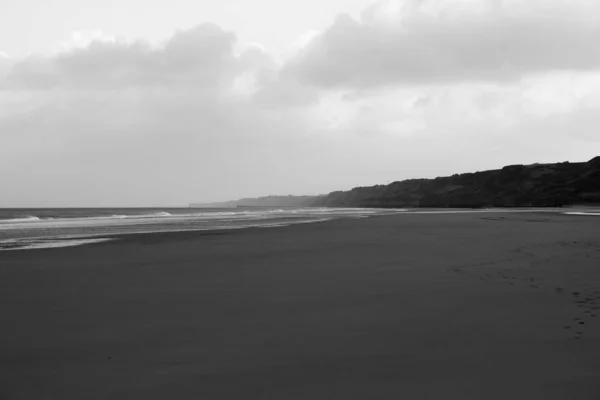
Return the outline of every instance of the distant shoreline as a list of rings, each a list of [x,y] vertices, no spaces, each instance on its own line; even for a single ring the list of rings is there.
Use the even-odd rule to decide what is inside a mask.
[[[43,237],[35,234],[14,238],[5,235],[1,237],[3,225],[0,220],[0,251],[34,250],[63,247],[88,245],[104,241],[122,239],[133,235],[172,234],[182,233],[186,234],[195,232],[209,234],[213,232],[222,233],[250,229],[278,228],[300,224],[329,222],[341,218],[338,216],[325,214],[320,217],[315,216],[311,219],[294,221],[266,221],[261,225],[247,225],[223,227],[188,227],[174,223],[154,228],[150,224],[146,229],[144,224],[140,229],[132,231],[114,230],[120,227],[115,225],[115,229],[106,231],[100,230],[93,233],[78,233],[74,234],[64,233],[69,231],[62,230],[52,235],[46,228]],[[600,209],[574,208],[565,209],[561,208],[498,208],[488,209],[440,208],[424,209],[394,209],[394,213],[389,214],[369,213],[369,209],[364,209],[364,214],[358,213],[355,218],[364,218],[383,217],[395,215],[427,215],[436,214],[441,215],[464,214],[496,214],[544,213],[560,215],[600,216]],[[21,223],[20,226],[26,228],[31,225],[35,225],[35,221]],[[135,219],[130,227],[137,227]],[[119,218],[116,222],[124,221]]]

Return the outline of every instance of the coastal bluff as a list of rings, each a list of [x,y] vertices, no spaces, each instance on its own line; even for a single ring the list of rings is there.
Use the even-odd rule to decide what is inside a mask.
[[[317,199],[312,205],[331,207],[428,207],[445,208],[514,207],[558,207],[566,205],[600,203],[600,156],[586,162],[519,165],[509,165],[497,170],[490,170],[471,173],[466,173],[432,179],[412,179],[394,182],[386,185],[378,185],[366,187],[358,187],[345,191],[336,191]]]
[[[206,203],[193,203],[189,204],[189,207],[194,208],[224,208],[247,207],[307,207],[312,205],[319,200],[319,196],[295,196],[289,195],[287,196],[267,196],[255,198],[246,198],[230,201]]]

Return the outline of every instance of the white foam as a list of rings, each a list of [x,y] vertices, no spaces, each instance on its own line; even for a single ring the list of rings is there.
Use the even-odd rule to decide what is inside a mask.
[[[136,216],[134,217],[169,217],[173,215],[167,212],[158,212],[156,213],[146,215]]]
[[[50,248],[70,247],[103,242],[113,240],[109,238],[96,238],[94,239],[23,239],[0,242],[0,251],[23,250],[28,250]],[[12,247],[2,247],[2,244],[6,245],[7,244]]]
[[[600,212],[567,212],[562,214],[571,215],[585,215],[596,216],[600,216]]]
[[[405,214],[451,214],[474,213],[508,213],[531,212],[556,212],[556,210],[550,209],[494,209],[477,209],[475,210],[472,209],[468,210],[442,210],[420,211],[412,211]]]
[[[39,220],[41,219],[35,216],[26,216],[28,217],[21,218],[17,218],[4,220],[0,220],[0,224],[17,223],[41,221]]]
[[[146,214],[123,215],[119,214],[98,216],[54,218],[50,217],[41,219],[35,216],[31,216],[6,220],[0,220],[0,229],[17,229],[42,228],[47,229],[56,228],[90,226],[116,226],[129,225],[152,224],[159,220],[163,222],[178,222],[182,220],[233,220],[244,218],[264,219],[264,218],[291,216],[322,216],[323,214],[342,217],[355,215],[378,214],[387,214],[406,211],[405,209],[340,208],[303,208],[299,209],[279,209],[234,211],[202,212],[178,214],[172,214],[168,212],[157,212]]]
[[[114,214],[114,215],[108,216],[104,216],[82,217],[60,218],[45,218],[41,221],[87,221],[106,220],[121,219],[128,218],[128,216],[126,215],[121,215]]]
[[[119,215],[69,218],[55,218],[41,219],[37,218],[19,219],[0,221],[0,229],[53,228],[90,226],[112,226],[133,225],[154,223],[158,219],[176,219],[169,213],[162,212],[158,213],[141,215]],[[190,217],[185,215],[180,218]]]

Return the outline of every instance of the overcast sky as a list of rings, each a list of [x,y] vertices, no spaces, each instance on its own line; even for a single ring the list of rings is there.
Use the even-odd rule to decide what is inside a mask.
[[[517,163],[585,161],[600,154],[600,3],[595,0],[305,0],[296,2],[276,0],[52,0],[0,0],[0,41],[0,207],[184,205],[194,201],[214,201],[273,194],[315,194],[418,177],[431,177],[495,168]]]

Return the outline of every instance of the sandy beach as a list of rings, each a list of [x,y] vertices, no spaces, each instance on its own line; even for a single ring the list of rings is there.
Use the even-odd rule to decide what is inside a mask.
[[[0,252],[0,399],[470,399],[599,399],[600,391],[600,216],[524,213],[413,214],[342,220],[277,228],[259,228],[222,232],[193,232],[128,235],[117,240],[78,247]]]

